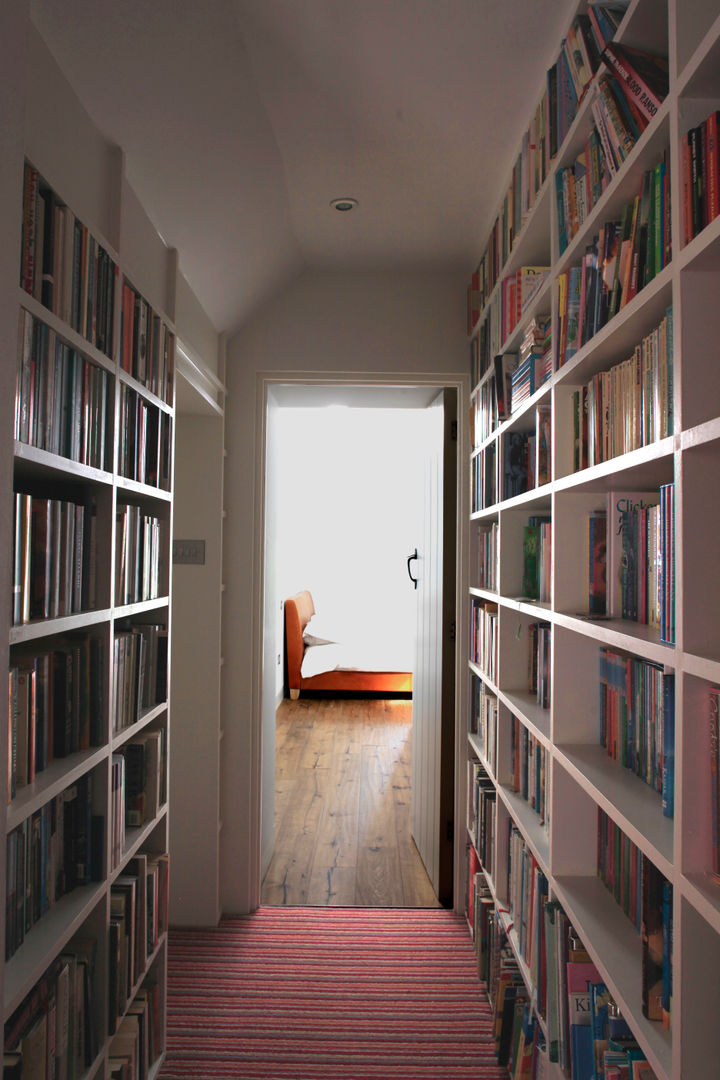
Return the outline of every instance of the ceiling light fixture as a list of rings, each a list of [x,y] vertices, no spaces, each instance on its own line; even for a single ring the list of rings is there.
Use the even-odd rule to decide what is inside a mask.
[[[358,201],[353,198],[345,197],[347,198],[339,198],[331,200],[330,205],[336,210],[340,212],[347,212],[355,209],[358,205]]]

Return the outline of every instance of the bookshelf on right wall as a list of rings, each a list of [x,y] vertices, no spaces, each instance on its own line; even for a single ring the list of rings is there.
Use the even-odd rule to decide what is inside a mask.
[[[467,743],[467,915],[495,1012],[499,1059],[522,1077],[688,1080],[718,1077],[716,1029],[720,998],[720,570],[716,547],[720,528],[720,363],[720,2],[707,0],[633,0],[579,6],[518,139],[517,161],[468,292],[468,328],[471,346],[471,552],[468,643],[469,715]]]

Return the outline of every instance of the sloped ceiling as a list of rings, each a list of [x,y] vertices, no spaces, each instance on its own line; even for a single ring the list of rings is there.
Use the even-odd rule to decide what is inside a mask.
[[[233,331],[259,303],[305,266],[337,268],[408,267],[471,271],[479,256],[519,144],[519,134],[541,92],[547,66],[569,20],[570,5],[547,0],[151,0],[31,0],[31,17],[102,133],[125,149],[128,177],[164,240],[179,250],[182,271],[218,329]],[[345,215],[330,208],[331,198],[356,197],[359,208]]]

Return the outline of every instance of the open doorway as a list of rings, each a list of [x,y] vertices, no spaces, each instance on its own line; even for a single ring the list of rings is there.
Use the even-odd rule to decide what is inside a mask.
[[[413,707],[427,707],[427,690],[415,701],[354,694],[318,697],[302,693],[297,703],[283,695],[282,602],[300,590],[311,589],[316,621],[332,641],[354,641],[364,655],[388,655],[386,670],[414,669],[419,603],[409,572],[422,578],[424,545],[442,536],[442,519],[423,532],[423,503],[427,481],[427,452],[433,428],[430,406],[438,387],[275,386],[269,394],[266,421],[265,649],[263,707],[263,903],[422,906],[438,905],[437,866],[431,883],[411,835],[415,831],[426,863],[437,862],[436,854],[422,849],[428,827],[411,826],[410,757]],[[443,808],[443,831],[451,831],[454,734],[454,666],[445,676],[451,690],[445,747],[450,796]],[[432,775],[432,753],[424,753],[415,763],[435,814],[438,779]],[[433,597],[423,605],[440,619],[435,583]],[[451,606],[454,610],[455,550],[452,542]],[[274,665],[268,664],[269,639],[275,642]],[[452,898],[446,873],[443,901]],[[453,459],[453,527],[456,478]],[[417,729],[431,739],[427,722]],[[434,503],[432,513],[442,515],[442,507]],[[420,545],[417,562],[409,560]],[[444,637],[440,623],[434,637]]]

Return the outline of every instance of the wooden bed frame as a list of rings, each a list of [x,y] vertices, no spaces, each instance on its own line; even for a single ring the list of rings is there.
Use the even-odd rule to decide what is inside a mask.
[[[303,631],[315,611],[311,593],[305,590],[285,601],[285,635],[288,683],[291,700],[297,700],[301,690],[376,692],[390,694],[412,692],[412,672],[404,672],[331,671],[308,678],[301,677],[301,666],[305,648]]]

